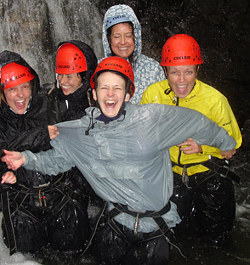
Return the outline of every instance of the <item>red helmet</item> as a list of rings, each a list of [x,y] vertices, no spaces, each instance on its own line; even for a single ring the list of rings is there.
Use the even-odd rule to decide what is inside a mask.
[[[198,44],[195,39],[188,35],[184,34],[178,34],[169,38],[164,45],[162,51],[162,56],[161,65],[164,66],[169,66],[190,65],[195,65],[202,64],[203,62],[201,55],[200,48]]]
[[[56,59],[56,68],[55,72],[59,74],[70,74],[83,72],[87,70],[87,64],[86,59],[83,53],[78,47],[71,43],[66,43],[59,47],[59,48],[57,52]]]
[[[20,85],[34,79],[35,76],[31,73],[31,69],[25,66],[13,62],[11,63],[6,65],[1,68],[1,84],[3,84],[3,89],[6,89]]]
[[[94,73],[91,78],[91,86],[93,90],[95,86],[95,80],[94,78],[97,73],[103,71],[107,70],[112,71],[116,71],[123,74],[124,75],[131,81],[131,88],[130,86],[131,92],[131,98],[133,95],[135,90],[134,81],[134,75],[132,67],[130,63],[124,59],[120,57],[115,56],[111,56],[104,59],[98,64]]]

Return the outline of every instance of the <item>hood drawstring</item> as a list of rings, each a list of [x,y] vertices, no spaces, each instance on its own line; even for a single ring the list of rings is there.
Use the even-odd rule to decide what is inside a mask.
[[[85,135],[89,135],[90,128],[91,129],[93,129],[95,124],[98,122],[93,123],[95,122],[94,121],[93,114],[95,109],[94,108],[91,112],[90,122],[88,127],[86,131],[85,130]]]

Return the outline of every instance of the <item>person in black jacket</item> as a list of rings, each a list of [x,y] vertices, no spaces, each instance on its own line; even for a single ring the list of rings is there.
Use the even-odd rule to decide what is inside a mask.
[[[59,122],[72,120],[80,118],[85,114],[85,109],[94,104],[92,96],[92,91],[90,87],[90,80],[91,76],[94,72],[97,65],[97,59],[95,54],[91,47],[83,42],[75,40],[71,40],[71,41],[59,43],[56,58],[56,62],[55,71],[57,76],[55,84],[45,84],[43,89],[50,89],[48,92],[51,106],[52,114],[50,115],[51,119],[51,124],[55,122]]]
[[[68,172],[54,176],[43,175],[36,171],[27,170],[23,168],[13,172],[7,169],[4,163],[0,162],[0,173],[2,177],[2,182],[7,182],[6,174],[9,174],[9,178],[16,177],[17,183],[8,187],[4,184],[0,183],[0,188],[3,216],[2,224],[4,241],[9,248],[12,255],[15,251],[35,253],[44,246],[50,246],[54,249],[65,251],[81,251],[90,233],[90,229],[87,212],[88,197],[84,194],[78,193],[88,189],[86,182],[83,178],[77,178],[77,184],[74,180],[75,175],[71,172],[69,180]],[[50,134],[48,127],[51,113],[47,96],[37,94],[40,87],[39,79],[36,73],[19,54],[9,51],[5,51],[0,54],[1,81],[0,96],[1,100],[0,109],[0,150],[7,148],[12,150],[16,149],[22,151],[28,148],[36,152],[48,150],[50,147]]]
[[[97,58],[92,48],[84,42],[77,40],[72,40],[65,42],[58,43],[58,49],[56,55],[55,69],[56,75],[56,81],[51,84],[44,84],[42,88],[44,94],[44,90],[48,95],[50,107],[50,124],[78,119],[85,115],[85,109],[95,104],[92,94],[92,90],[90,84],[90,79],[96,68],[97,64]],[[87,196],[88,202],[87,210],[91,228],[94,229],[99,215],[104,205],[103,200],[98,197],[92,189],[80,171],[75,167],[67,172],[67,178],[78,195],[83,196],[83,195]]]
[[[56,73],[56,81],[51,84],[43,84],[43,90],[48,94],[50,114],[49,116],[50,124],[78,119],[85,115],[85,109],[94,105],[91,86],[90,85],[90,79],[96,68],[97,64],[97,58],[92,48],[84,42],[76,40],[72,40],[65,42],[58,43],[58,49],[56,55],[55,71]],[[85,195],[85,201],[88,201],[87,211],[91,227],[94,228],[99,214],[104,204],[102,200],[96,195],[80,171],[75,167],[66,173],[66,177],[74,190],[80,197]],[[83,210],[86,210],[85,205],[87,204],[83,204]]]

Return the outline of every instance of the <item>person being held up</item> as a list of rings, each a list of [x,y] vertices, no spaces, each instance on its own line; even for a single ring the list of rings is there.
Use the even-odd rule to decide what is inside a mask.
[[[169,257],[169,244],[172,244],[172,229],[180,220],[174,203],[170,201],[173,191],[173,175],[169,152],[169,148],[191,137],[200,145],[204,144],[215,146],[229,154],[234,154],[235,141],[226,131],[197,111],[172,106],[155,104],[143,105],[131,104],[129,100],[135,91],[133,70],[130,64],[125,59],[118,57],[108,57],[99,63],[91,79],[91,84],[93,91],[93,97],[98,106],[86,109],[86,115],[78,120],[57,124],[59,135],[51,141],[52,149],[45,152],[35,153],[29,151],[19,152],[4,150],[5,155],[1,160],[7,164],[9,169],[16,170],[22,165],[26,168],[40,171],[47,174],[55,174],[66,171],[75,166],[81,171],[96,193],[107,202],[107,207],[92,242],[93,254],[100,264],[167,264]]]
[[[165,76],[161,66],[157,61],[142,54],[142,48],[141,25],[132,8],[126,5],[122,5],[118,4],[111,7],[106,11],[103,22],[102,37],[105,58],[112,55],[127,59],[131,64],[133,68],[135,79],[134,81],[135,85],[135,92],[130,101],[133,103],[140,104],[141,96],[145,89],[151,84],[158,81],[164,80]]]
[[[182,232],[183,230],[190,231],[192,223],[195,230],[206,239],[214,244],[220,244],[226,241],[230,231],[233,227],[233,223],[235,218],[235,204],[234,187],[230,176],[237,178],[229,169],[220,166],[220,161],[225,158],[230,159],[231,155],[224,154],[216,147],[197,143],[194,139],[191,138],[170,148],[171,159],[173,163],[174,179],[174,194],[171,200],[177,204],[178,210],[182,221],[179,227]],[[230,136],[234,137],[236,144],[236,149],[240,147],[242,142],[242,136],[235,117],[226,97],[217,90],[197,78],[199,66],[203,63],[199,46],[195,39],[188,35],[184,34],[178,34],[169,38],[163,47],[161,64],[163,67],[167,79],[149,86],[144,93],[141,100],[141,104],[157,103],[184,107],[196,110],[202,113],[227,131]],[[227,177],[220,175],[225,173]]]

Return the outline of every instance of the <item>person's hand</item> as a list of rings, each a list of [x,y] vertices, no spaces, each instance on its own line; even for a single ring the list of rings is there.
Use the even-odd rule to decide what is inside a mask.
[[[59,132],[57,127],[53,125],[48,125],[48,130],[50,138],[51,139],[53,139],[57,137],[58,134],[59,136]]]
[[[228,159],[232,158],[232,157],[236,152],[236,150],[234,149],[226,151],[221,151],[221,156],[224,158]]]
[[[198,145],[192,138],[188,138],[186,141],[176,146],[181,147],[180,150],[183,151],[184,155],[185,154],[202,153],[202,149],[201,145]],[[183,146],[185,147],[182,147]]]
[[[16,170],[25,163],[25,157],[21,152],[17,152],[13,151],[3,150],[3,151],[5,155],[1,159],[2,162],[5,162],[8,168],[9,169]]]
[[[5,183],[9,184],[13,184],[16,183],[17,180],[15,174],[11,171],[9,171],[5,173],[2,177],[1,184]]]

